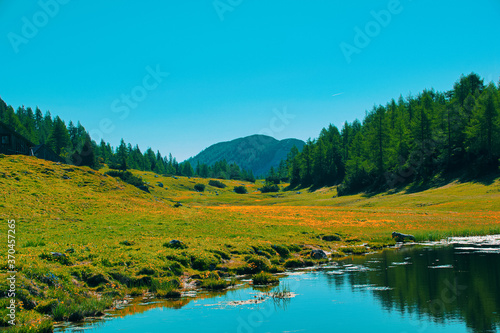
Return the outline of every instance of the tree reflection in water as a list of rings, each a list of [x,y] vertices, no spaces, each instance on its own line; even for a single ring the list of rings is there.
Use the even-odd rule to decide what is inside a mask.
[[[404,247],[398,250],[386,250],[380,253],[364,257],[351,258],[341,262],[338,269],[327,273],[330,285],[339,290],[348,283],[354,292],[371,292],[381,303],[383,308],[388,311],[397,311],[414,315],[421,320],[428,318],[436,322],[458,319],[464,321],[469,328],[476,332],[495,332],[500,324],[500,247],[467,247],[456,245],[445,247]]]

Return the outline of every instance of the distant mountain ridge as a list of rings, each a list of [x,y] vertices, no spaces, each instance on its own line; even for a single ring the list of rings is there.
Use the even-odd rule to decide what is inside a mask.
[[[195,169],[197,163],[211,165],[218,161],[225,160],[229,163],[235,163],[245,170],[251,170],[255,176],[259,176],[267,174],[271,167],[277,168],[281,160],[286,158],[292,147],[295,146],[301,151],[306,142],[294,138],[278,140],[269,136],[261,135],[252,135],[247,137],[235,139],[230,141],[217,143],[205,149],[197,155],[188,160]]]

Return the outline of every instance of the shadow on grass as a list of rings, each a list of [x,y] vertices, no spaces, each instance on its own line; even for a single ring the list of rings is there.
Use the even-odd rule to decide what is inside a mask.
[[[460,172],[451,173],[437,176],[430,178],[418,180],[409,183],[401,184],[400,186],[389,189],[382,184],[375,184],[362,190],[350,192],[348,195],[353,195],[360,194],[364,198],[371,198],[377,195],[384,193],[391,195],[400,193],[407,194],[412,194],[422,192],[431,189],[442,187],[455,182],[460,183],[470,183],[481,184],[486,186],[491,185],[498,179],[500,178],[500,172],[493,172],[479,176],[474,176],[468,173]]]
[[[377,195],[384,193],[391,195],[400,193],[407,194],[419,193],[420,192],[445,186],[454,182],[461,183],[472,183],[481,184],[486,186],[491,185],[500,177],[500,171],[487,173],[479,176],[475,175],[470,172],[466,172],[462,171],[451,172],[423,179],[415,180],[413,182],[403,183],[400,186],[392,188],[387,188],[386,183],[382,178],[375,182],[371,185],[362,189],[350,191],[341,196],[347,196],[360,194],[364,198],[371,198]],[[324,187],[328,187],[337,185],[339,184],[333,184],[329,185],[312,185],[304,186],[302,185],[288,186],[282,190],[286,191],[307,191],[310,193],[314,192]]]
[[[500,178],[500,172],[496,172],[496,173],[489,174],[475,179],[464,179],[461,181],[467,181],[469,182],[481,184],[486,186],[490,185],[494,183],[496,179]]]

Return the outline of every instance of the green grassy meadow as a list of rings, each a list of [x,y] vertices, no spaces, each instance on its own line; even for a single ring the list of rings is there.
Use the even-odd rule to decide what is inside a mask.
[[[5,156],[0,159],[0,214],[2,235],[7,235],[7,220],[16,220],[17,307],[17,332],[51,332],[53,321],[78,321],[85,317],[102,315],[104,310],[126,295],[155,294],[159,297],[176,298],[191,275],[208,288],[222,288],[231,284],[230,277],[234,275],[281,272],[286,267],[313,265],[318,262],[309,257],[312,248],[322,248],[334,258],[363,253],[393,244],[391,231],[414,234],[419,241],[440,239],[445,237],[500,233],[500,178],[490,178],[484,182],[462,183],[455,181],[444,186],[411,193],[404,189],[396,193],[365,194],[337,197],[336,187],[322,188],[312,192],[307,189],[264,194],[258,190],[263,182],[221,181],[228,186],[222,189],[208,185],[209,179],[164,176],[131,170],[149,184],[149,193],[104,174],[105,170],[96,171],[89,168],[57,164],[27,156]],[[2,261],[0,325],[8,326],[6,312],[8,286],[6,282],[7,260]],[[248,194],[233,193],[234,186],[246,186]],[[194,187],[197,183],[206,184],[204,193],[195,191]],[[185,245],[177,248],[168,244],[173,239],[179,240]],[[2,259],[7,257],[7,241],[3,238]],[[336,236],[334,241],[323,240],[324,236]],[[64,257],[54,257],[51,252],[64,253]],[[178,201],[182,206],[174,207]]]

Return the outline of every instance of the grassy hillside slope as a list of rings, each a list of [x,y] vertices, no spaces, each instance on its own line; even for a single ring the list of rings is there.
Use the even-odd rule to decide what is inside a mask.
[[[233,274],[280,271],[284,268],[315,263],[309,256],[311,248],[322,248],[334,257],[365,252],[394,242],[389,235],[393,231],[411,233],[421,240],[457,235],[500,233],[500,179],[489,179],[489,186],[482,183],[453,183],[421,192],[337,197],[335,187],[321,189],[314,192],[284,192],[262,195],[258,190],[260,185],[238,181],[222,181],[229,186],[223,189],[210,186],[207,179],[159,176],[152,173],[132,171],[149,183],[149,193],[105,175],[100,171],[54,163],[25,156],[5,156],[0,159],[0,214],[2,235],[7,234],[7,220],[16,219],[17,300],[24,309],[17,314],[21,324],[50,329],[51,320],[78,320],[86,316],[98,315],[116,299],[128,294],[150,291],[159,295],[174,296],[188,276],[195,274],[209,285],[228,285],[220,278]],[[4,298],[7,292],[6,278],[7,262],[3,259],[0,292]],[[167,243],[173,239],[181,240],[188,248],[170,248]],[[233,192],[233,187],[246,186],[249,194],[241,195]],[[193,190],[197,182],[207,185],[203,194]],[[1,323],[5,325],[5,301],[3,297]],[[323,236],[338,236],[340,241],[323,240]],[[65,253],[65,257],[54,257],[51,252]],[[7,246],[5,236],[3,249],[6,258]],[[182,202],[182,207],[173,207],[176,202]]]

